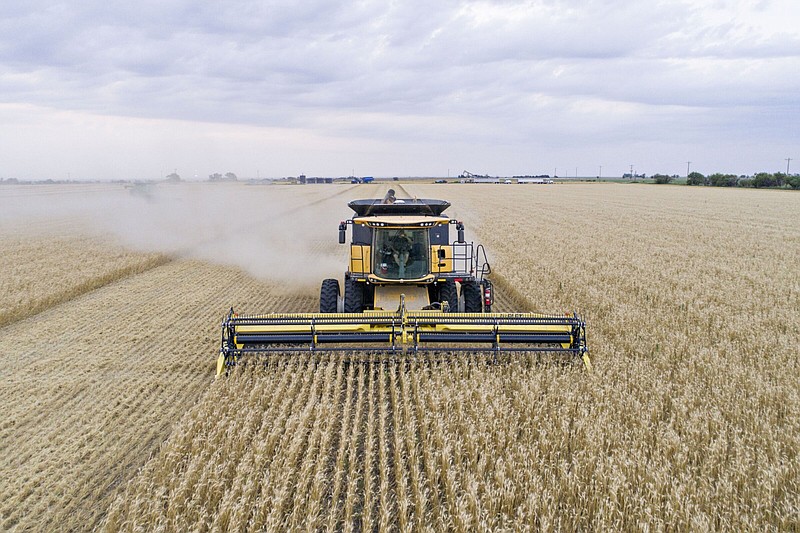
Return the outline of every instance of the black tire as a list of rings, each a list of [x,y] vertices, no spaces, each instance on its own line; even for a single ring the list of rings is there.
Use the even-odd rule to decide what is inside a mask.
[[[461,287],[462,296],[464,297],[464,311],[467,313],[480,313],[483,311],[482,306],[482,298],[481,289],[477,282],[473,280],[474,281],[466,281],[462,282]]]
[[[351,278],[345,280],[344,308],[344,312],[349,313],[361,313],[364,309],[364,283],[360,283]]]
[[[320,313],[336,313],[338,310],[338,300],[340,293],[339,283],[337,279],[324,279],[322,283],[320,291]]]
[[[458,312],[458,293],[455,281],[453,280],[447,280],[439,284],[439,301],[444,307],[444,302],[447,302],[449,307],[449,312]]]

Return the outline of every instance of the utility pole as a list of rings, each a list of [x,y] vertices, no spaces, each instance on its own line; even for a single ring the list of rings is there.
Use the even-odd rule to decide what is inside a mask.
[[[630,166],[630,177],[633,181],[634,177],[634,166],[632,163]]]
[[[792,158],[786,158],[787,163],[787,167],[786,174],[788,177],[789,173],[789,165]]]
[[[599,165],[599,169],[598,178],[602,179],[602,165]]]
[[[688,178],[690,171],[690,167],[691,161],[687,161],[687,178]]]

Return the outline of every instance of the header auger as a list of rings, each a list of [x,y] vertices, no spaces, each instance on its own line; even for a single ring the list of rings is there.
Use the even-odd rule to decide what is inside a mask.
[[[587,369],[591,367],[586,344],[585,322],[575,313],[559,314],[493,312],[493,285],[487,276],[491,271],[483,246],[464,241],[464,225],[442,214],[450,205],[447,201],[427,199],[395,199],[392,189],[383,199],[354,200],[349,203],[356,215],[339,225],[339,242],[345,245],[347,229],[351,227],[350,264],[344,278],[343,295],[337,278],[322,280],[319,313],[276,313],[260,315],[236,315],[232,308],[223,323],[222,339],[217,368],[218,376],[249,355],[292,352],[300,353],[335,352],[345,353],[392,354],[415,358],[434,352],[445,353],[559,352],[582,360]],[[450,226],[455,226],[457,238],[450,243]]]

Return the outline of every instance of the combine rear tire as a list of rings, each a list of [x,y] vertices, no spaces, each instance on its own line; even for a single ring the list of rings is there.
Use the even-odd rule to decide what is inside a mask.
[[[364,309],[364,283],[360,283],[351,278],[345,280],[344,308],[344,312],[349,313],[361,313]]]
[[[464,281],[461,285],[461,291],[464,298],[464,311],[467,313],[482,313],[482,298],[481,289],[477,282],[473,281]]]
[[[320,313],[337,313],[337,308],[338,300],[340,292],[339,283],[337,279],[325,279],[322,283],[320,293]]]
[[[439,301],[444,306],[444,302],[448,302],[449,312],[458,312],[458,294],[456,284],[454,280],[447,280],[439,285]]]

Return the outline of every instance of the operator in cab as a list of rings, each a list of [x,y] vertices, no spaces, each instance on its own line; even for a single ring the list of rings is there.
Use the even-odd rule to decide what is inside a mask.
[[[413,242],[410,236],[407,235],[404,229],[400,229],[396,235],[391,239],[390,246],[393,259],[398,266],[400,279],[405,277],[405,268],[408,262],[410,253],[413,246]]]

